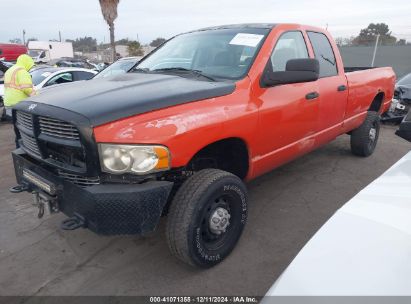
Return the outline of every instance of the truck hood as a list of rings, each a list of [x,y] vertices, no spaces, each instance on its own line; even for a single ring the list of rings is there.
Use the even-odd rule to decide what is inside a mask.
[[[217,82],[203,81],[199,79],[184,78],[179,76],[159,74],[128,73],[114,77],[65,84],[44,89],[36,96],[30,97],[29,102],[39,103],[65,109],[79,114],[89,119],[92,126],[96,126],[123,118],[189,102],[207,99],[230,94],[235,90],[235,83],[229,82]]]

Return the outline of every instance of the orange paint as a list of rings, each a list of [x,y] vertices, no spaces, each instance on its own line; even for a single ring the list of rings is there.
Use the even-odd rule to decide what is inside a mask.
[[[175,168],[185,166],[198,151],[211,143],[227,138],[240,138],[246,143],[249,153],[249,171],[246,179],[250,180],[318,147],[359,126],[365,119],[367,110],[379,92],[384,93],[383,104],[379,112],[387,110],[393,96],[395,76],[391,68],[380,68],[345,74],[341,57],[334,41],[323,29],[292,24],[283,24],[275,27],[268,36],[246,77],[236,82],[236,89],[232,94],[225,96],[183,104],[123,119],[96,127],[94,133],[96,142],[132,144],[159,144],[169,148],[171,155],[171,167]],[[260,78],[278,39],[285,31],[302,31],[307,44],[309,56],[315,58],[306,30],[325,33],[332,45],[338,69],[338,75],[319,79],[314,82],[284,85],[267,88],[260,87]],[[314,91],[319,92],[320,97],[314,100],[306,100],[304,95]],[[342,85],[349,87],[346,91],[338,92],[337,88]]]

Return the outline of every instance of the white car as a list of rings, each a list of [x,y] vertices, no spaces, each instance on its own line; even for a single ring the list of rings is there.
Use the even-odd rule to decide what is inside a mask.
[[[143,57],[141,56],[137,56],[133,57],[125,57],[118,60],[113,63],[100,72],[99,73],[98,75],[94,77],[95,79],[108,77],[126,73],[130,71]]]
[[[307,296],[411,296],[411,176],[411,151],[398,162],[354,197],[333,215],[303,248],[267,293],[262,303],[280,303],[284,296],[302,297]],[[340,303],[367,303],[357,299]],[[387,299],[381,302],[389,303],[391,301]],[[335,302],[328,298],[328,302]]]
[[[45,87],[48,87],[53,85],[71,82],[83,80],[88,80],[94,77],[98,72],[91,70],[82,68],[62,67],[39,66],[33,68],[30,72],[34,86],[37,91]],[[0,83],[0,97],[2,98],[4,94],[4,85]]]

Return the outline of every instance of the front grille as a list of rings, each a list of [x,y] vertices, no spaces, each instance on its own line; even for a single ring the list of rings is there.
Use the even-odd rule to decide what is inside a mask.
[[[81,187],[86,187],[100,184],[100,180],[99,177],[86,177],[68,173],[59,170],[57,174],[65,180],[77,185]]]
[[[43,134],[59,138],[74,140],[79,140],[79,132],[76,127],[66,122],[59,120],[40,116],[39,118],[40,132]]]
[[[20,132],[21,137],[23,145],[26,149],[27,151],[32,153],[39,157],[41,157],[41,154],[35,138],[22,132]]]
[[[32,115],[29,114],[24,112],[18,111],[16,115],[16,119],[17,123],[18,124],[30,130],[33,130],[33,126]]]
[[[16,111],[15,116],[18,133],[21,138],[20,142],[23,149],[28,153],[35,157],[42,159],[47,163],[62,168],[68,168],[71,170],[78,170],[79,174],[85,172],[86,168],[86,153],[84,147],[80,141],[80,133],[75,126],[67,122],[58,119],[40,116],[22,111]]]

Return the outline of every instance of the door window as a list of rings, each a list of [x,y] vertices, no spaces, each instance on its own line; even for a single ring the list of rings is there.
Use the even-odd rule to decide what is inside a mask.
[[[46,86],[71,82],[73,81],[73,77],[71,73],[67,72],[68,73],[62,73],[55,76],[47,82]]]
[[[302,33],[298,31],[293,31],[284,33],[279,39],[272,53],[271,58],[271,63],[273,72],[285,71],[287,62],[292,59],[309,58],[307,48]]]
[[[91,79],[94,75],[93,73],[83,71],[79,71],[77,72],[73,72],[75,77],[75,79],[76,81],[81,80],[87,80]]]
[[[316,32],[307,32],[312,45],[314,51],[315,57],[319,62],[320,66],[320,78],[334,76],[338,74],[337,69],[336,61],[334,53],[330,43],[328,39],[324,34]]]

